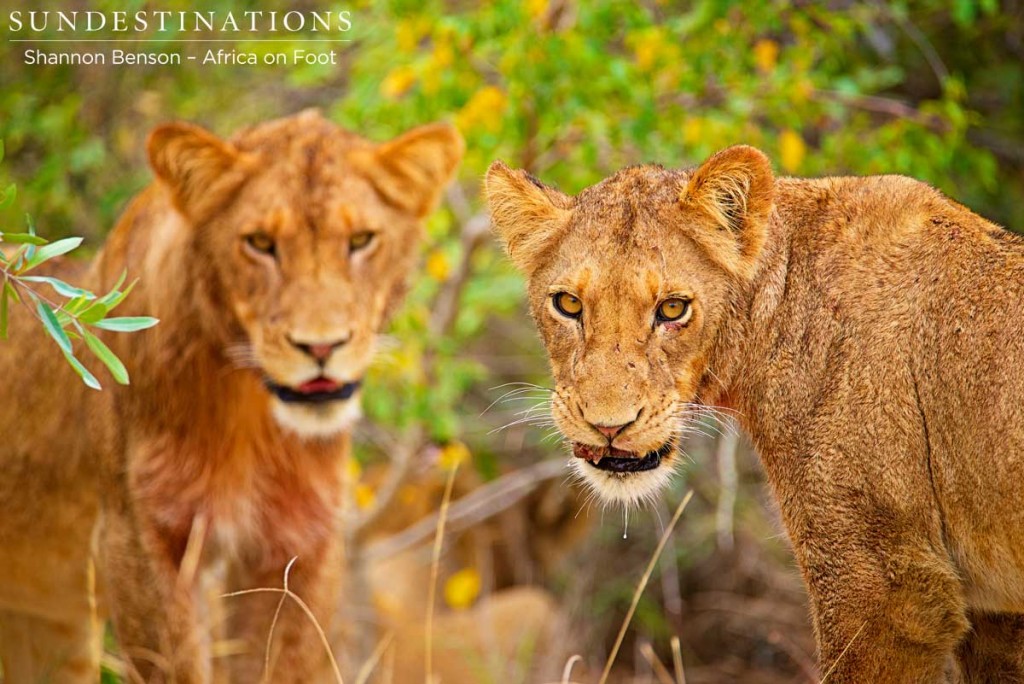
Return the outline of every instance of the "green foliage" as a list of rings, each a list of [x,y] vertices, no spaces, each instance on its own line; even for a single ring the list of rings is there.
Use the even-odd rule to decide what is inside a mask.
[[[81,237],[70,237],[51,242],[36,234],[35,225],[30,217],[26,216],[28,232],[0,232],[0,249],[5,243],[19,246],[12,252],[0,251],[0,341],[8,338],[10,304],[30,303],[44,330],[57,345],[67,361],[88,387],[98,390],[102,387],[97,379],[76,356],[72,339],[82,339],[90,352],[110,371],[116,382],[125,385],[130,384],[126,368],[108,346],[88,330],[89,326],[115,332],[131,332],[151,327],[157,323],[156,318],[146,317],[107,318],[108,314],[124,299],[131,287],[122,290],[124,275],[107,294],[100,297],[88,290],[74,286],[52,275],[29,275],[35,270],[54,259],[76,250],[82,243]],[[8,208],[15,194],[13,183],[6,191],[0,207]],[[32,285],[45,285],[52,289],[56,297],[48,295]],[[0,142],[0,161],[3,161],[3,146]]]
[[[463,207],[448,206],[431,218],[424,252],[426,265],[392,331],[399,345],[384,355],[368,385],[366,412],[377,424],[401,432],[421,424],[441,444],[457,437],[487,451],[489,428],[513,418],[500,407],[478,421],[475,414],[493,399],[487,389],[508,379],[547,381],[532,331],[508,329],[521,313],[521,283],[492,245],[475,246],[467,260],[463,229],[481,209],[479,179],[492,159],[501,158],[573,193],[626,165],[646,161],[689,166],[728,144],[746,142],[766,149],[783,175],[901,173],[925,179],[987,216],[1016,227],[1024,226],[1020,167],[1024,154],[1024,62],[1013,51],[1014,22],[991,0],[859,2],[834,7],[822,3],[696,1],[636,3],[497,0],[487,4],[391,1],[354,3],[352,41],[328,46],[340,51],[339,66],[184,66],[171,68],[26,67],[18,45],[0,44],[2,82],[24,85],[0,90],[0,132],[15,153],[12,173],[22,188],[27,208],[58,235],[68,226],[98,243],[128,199],[145,182],[144,135],[157,122],[173,118],[195,119],[222,133],[308,105],[320,105],[338,122],[379,141],[430,119],[453,119],[468,140],[462,175]],[[459,313],[443,330],[431,321],[437,303],[458,277]],[[211,0],[204,10],[286,10],[283,0]],[[242,41],[230,47],[257,52],[290,48],[289,44]],[[105,307],[93,304],[78,319],[94,326]],[[120,0],[91,0],[90,10],[124,9]],[[13,187],[0,194],[0,205],[13,203]],[[75,87],[88,72],[89,88]],[[465,260],[469,276],[458,275]]]

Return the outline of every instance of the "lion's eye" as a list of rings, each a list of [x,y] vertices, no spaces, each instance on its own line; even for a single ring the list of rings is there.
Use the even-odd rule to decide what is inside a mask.
[[[276,243],[272,237],[263,232],[255,232],[245,236],[245,242],[249,247],[258,253],[273,256],[276,251]]]
[[[659,322],[668,323],[684,323],[688,321],[692,312],[691,301],[680,298],[671,298],[665,300],[659,304],[656,315]]]
[[[375,236],[375,234],[371,231],[362,231],[356,233],[351,236],[349,242],[350,252],[355,252],[363,249],[369,246],[372,242]]]
[[[575,319],[580,317],[583,308],[582,301],[572,294],[565,292],[560,292],[553,295],[552,301],[554,306],[558,312],[567,317]]]

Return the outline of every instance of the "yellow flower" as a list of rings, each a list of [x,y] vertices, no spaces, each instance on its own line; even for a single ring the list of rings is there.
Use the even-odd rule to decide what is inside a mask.
[[[627,38],[627,43],[632,45],[635,60],[638,68],[642,71],[650,71],[659,62],[671,61],[674,55],[674,46],[665,31],[659,28],[653,28],[631,34]]]
[[[462,442],[456,441],[452,441],[445,445],[441,450],[438,462],[440,467],[445,470],[451,470],[469,460],[471,456],[469,449]]]
[[[367,509],[373,505],[376,499],[376,494],[372,487],[364,483],[360,483],[356,485],[354,494],[357,507],[362,510]]]
[[[760,39],[754,46],[753,51],[755,64],[760,72],[767,74],[774,70],[777,64],[780,48],[778,43],[769,39]]]
[[[454,62],[455,53],[449,41],[445,40],[439,40],[435,46],[432,56],[434,66],[441,68],[449,66]]]
[[[346,476],[352,481],[356,481],[360,478],[362,471],[361,465],[357,459],[349,456],[346,463]]]
[[[458,610],[466,609],[472,605],[479,595],[481,587],[481,580],[479,572],[474,568],[468,567],[458,571],[450,576],[445,583],[444,590],[445,603],[452,608]]]
[[[387,74],[383,80],[380,87],[381,93],[386,97],[393,99],[397,99],[406,93],[416,83],[416,75],[413,69],[408,66],[402,66],[394,69]]]
[[[634,49],[634,55],[638,68],[643,71],[648,71],[655,63],[657,56],[657,45],[642,40],[637,43]]]
[[[505,93],[495,86],[485,86],[476,92],[456,116],[456,124],[464,132],[478,127],[491,132],[495,132],[499,130],[502,120],[507,99]]]
[[[435,280],[442,282],[446,281],[450,274],[451,269],[446,256],[443,251],[436,249],[430,252],[426,260],[425,269],[429,276]]]
[[[705,128],[703,119],[696,117],[691,117],[686,119],[683,125],[683,140],[685,144],[694,145],[700,142]]]
[[[800,134],[790,129],[785,129],[780,135],[779,141],[780,153],[780,162],[784,170],[790,173],[794,173],[798,171],[806,155],[806,145]]]
[[[532,20],[538,20],[544,17],[548,10],[548,0],[527,0],[525,4],[527,13]]]
[[[398,23],[396,27],[396,41],[401,52],[408,53],[413,52],[417,47],[420,38],[420,34],[415,22],[408,20],[403,20]]]

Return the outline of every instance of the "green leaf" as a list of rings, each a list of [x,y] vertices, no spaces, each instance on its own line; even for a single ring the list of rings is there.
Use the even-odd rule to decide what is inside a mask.
[[[131,332],[145,329],[153,327],[159,322],[156,318],[142,316],[144,317],[118,317],[100,320],[94,324],[96,327],[107,330],[119,332]]]
[[[64,303],[63,309],[71,315],[77,317],[78,315],[88,304],[96,296],[89,292],[85,292],[84,294],[73,298],[65,304]]]
[[[123,292],[118,290],[124,282],[126,277],[126,271],[123,271],[121,276],[110,292],[109,292],[98,300],[106,306],[108,312],[120,305],[133,289],[139,280],[135,279]]]
[[[122,286],[126,279],[127,275],[127,269],[123,269],[118,279],[111,289],[112,291],[117,290]]]
[[[110,310],[100,299],[92,304],[78,315],[78,318],[81,322],[89,324],[95,324],[104,318]]]
[[[26,213],[25,218],[28,229],[28,233],[33,236],[36,236],[37,231],[33,220],[30,214]],[[31,259],[35,256],[36,246],[30,243],[26,252],[25,255],[27,259]],[[19,264],[19,268],[23,265]]]
[[[24,268],[26,271],[32,269],[48,260],[65,254],[77,248],[82,242],[84,238],[78,237],[72,237],[59,240],[41,247],[28,259]]]
[[[23,265],[26,252],[30,249],[35,248],[29,244],[21,244],[13,254],[8,257],[8,262],[13,265],[12,272],[16,272]]]
[[[13,183],[8,185],[0,198],[0,211],[5,210],[12,205],[16,197],[16,185]]]
[[[23,276],[20,280],[25,281],[44,283],[51,285],[57,293],[69,298],[74,298],[83,297],[87,299],[93,299],[94,295],[86,290],[72,286],[67,283],[56,278],[45,276]]]
[[[102,386],[96,378],[74,355],[69,352],[65,352],[65,357],[68,362],[88,387],[97,390],[101,390]]]
[[[43,324],[44,328],[66,354],[72,354],[72,345],[67,335],[59,322],[56,314],[50,306],[41,300],[36,300],[37,308],[37,312]]]
[[[0,139],[0,162],[2,162],[4,158],[5,153],[5,149],[4,144],[2,139]]]
[[[129,385],[129,376],[127,370],[123,364],[108,346],[106,345],[97,337],[84,328],[79,329],[88,347],[93,353],[110,371],[115,380],[120,384],[125,385]]]
[[[46,245],[48,241],[41,237],[28,233],[0,233],[0,241],[5,242],[12,243],[36,245]]]

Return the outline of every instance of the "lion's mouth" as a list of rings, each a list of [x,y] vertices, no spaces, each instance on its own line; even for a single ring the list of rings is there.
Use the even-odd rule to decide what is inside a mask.
[[[317,404],[350,399],[362,385],[360,380],[345,383],[341,383],[324,376],[320,376],[295,387],[291,387],[278,384],[268,379],[263,380],[269,391],[282,401],[288,403],[302,403]]]
[[[658,449],[640,456],[635,453],[621,450],[610,446],[599,447],[578,443],[573,443],[573,452],[576,457],[584,459],[594,468],[615,473],[641,472],[656,469],[661,463],[662,459],[670,453],[673,445],[667,443]]]

